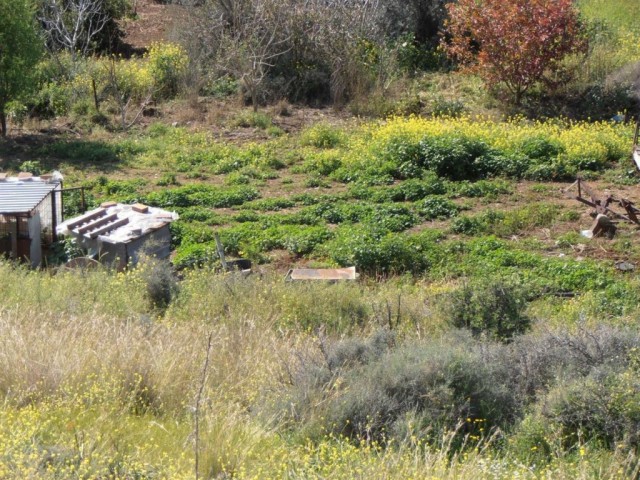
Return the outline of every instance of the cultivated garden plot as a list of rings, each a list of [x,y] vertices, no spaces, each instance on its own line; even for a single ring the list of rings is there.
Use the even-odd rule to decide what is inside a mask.
[[[0,181],[6,186],[2,249],[15,259],[28,249],[34,266],[0,257],[0,479],[112,479],[615,479],[640,478],[640,233],[635,205],[640,205],[640,175],[632,159],[640,80],[640,3],[636,0],[304,0],[208,0],[171,2],[147,0],[0,0]],[[100,250],[100,235],[110,231],[132,262],[115,269],[83,255]],[[52,202],[27,204],[19,195],[25,185],[52,192]],[[62,213],[85,248],[52,234]],[[226,271],[218,251],[223,247],[226,260],[252,266],[251,270]],[[349,281],[304,281],[319,271]],[[155,232],[156,258],[140,243]]]
[[[196,457],[200,475],[246,478],[371,477],[495,478],[590,477],[620,478],[635,475],[638,335],[635,324],[639,300],[637,275],[616,270],[616,260],[638,263],[638,231],[620,223],[616,237],[587,239],[578,233],[592,222],[588,209],[562,192],[579,174],[601,190],[611,188],[631,199],[640,198],[639,183],[628,158],[634,128],[627,124],[438,119],[392,118],[387,121],[338,126],[322,123],[295,134],[249,144],[225,144],[204,133],[157,123],[137,134],[76,140],[63,138],[31,149],[30,169],[62,168],[69,186],[84,186],[90,206],[105,200],[140,202],[180,213],[171,228],[180,280],[165,265],[149,260],[126,272],[34,272],[3,262],[2,367],[1,387],[7,400],[0,414],[3,476],[192,478]],[[362,277],[350,284],[296,284],[283,282],[283,273],[293,266],[356,266]],[[228,255],[252,258],[260,274],[246,278],[220,273],[214,238],[218,232]],[[66,202],[67,214],[77,213],[79,198]]]

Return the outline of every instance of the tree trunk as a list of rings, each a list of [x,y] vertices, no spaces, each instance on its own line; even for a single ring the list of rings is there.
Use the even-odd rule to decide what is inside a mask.
[[[517,107],[521,106],[523,91],[522,91],[519,89],[518,89],[515,94],[515,99],[514,103]]]
[[[0,129],[1,135],[4,139],[7,135],[6,114],[4,110],[4,106],[0,107]]]
[[[97,113],[101,112],[100,111],[99,109],[100,107],[99,102],[97,94],[97,91],[95,79],[92,79],[92,86],[94,101],[95,108]]]

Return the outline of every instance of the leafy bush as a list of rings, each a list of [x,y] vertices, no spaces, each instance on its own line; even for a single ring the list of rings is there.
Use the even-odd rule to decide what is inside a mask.
[[[101,141],[86,141],[78,140],[76,141],[57,141],[42,148],[42,153],[51,155],[58,158],[79,162],[82,164],[94,163],[99,164],[119,162],[121,152],[117,147]]]
[[[560,380],[538,403],[534,412],[527,416],[516,432],[513,441],[521,450],[524,445],[535,451],[539,450],[543,453],[542,460],[547,462],[552,449],[552,439],[557,439],[557,448],[567,451],[575,450],[586,444],[602,446],[614,450],[636,450],[640,443],[638,432],[640,418],[638,408],[640,397],[640,386],[637,381],[638,367],[636,346],[625,349],[614,349],[619,352],[618,361],[596,364],[582,376],[572,376]],[[586,351],[585,356],[593,352]],[[610,357],[613,352],[607,351]]]
[[[149,70],[154,79],[157,91],[157,95],[162,98],[172,98],[178,93],[185,76],[189,60],[186,52],[182,46],[172,43],[152,43],[146,55]]]
[[[465,180],[478,178],[479,173],[474,164],[475,160],[488,152],[488,147],[484,142],[464,137],[446,136],[448,137],[426,137],[420,142],[419,147],[424,167],[435,172],[439,176],[448,178],[454,180]]]
[[[182,245],[201,243],[207,243],[213,241],[214,237],[213,230],[205,223],[194,221],[189,223],[185,223],[182,221],[172,223],[175,233],[174,238]]]
[[[141,179],[121,180],[111,180],[104,176],[99,176],[92,183],[94,192],[102,194],[111,197],[117,197],[123,199],[136,196],[142,188],[146,186],[147,182]]]
[[[431,195],[438,195],[446,193],[445,184],[435,175],[426,174],[422,179],[410,179],[384,190],[388,193],[390,201],[417,201]]]
[[[321,175],[330,175],[342,166],[342,162],[339,156],[331,151],[327,151],[312,155],[305,161],[304,166],[305,171],[311,172],[315,172]]]
[[[336,263],[342,266],[355,266],[361,271],[371,274],[386,274],[410,272],[417,273],[425,271],[429,266],[430,260],[425,253],[434,246],[436,240],[426,237],[391,234],[385,230],[364,225],[356,225],[348,227],[342,227],[336,230],[334,238],[322,246],[321,251]]]
[[[451,231],[454,233],[474,236],[483,233],[487,233],[488,229],[487,223],[479,216],[474,217],[464,216],[460,216],[453,219],[451,223]]]
[[[465,113],[466,108],[463,102],[459,100],[449,100],[439,96],[435,98],[435,99],[431,107],[431,112],[434,117],[444,117],[453,118],[458,117]]]
[[[323,220],[333,224],[350,223],[366,223],[369,227],[383,231],[393,231],[397,232],[405,230],[416,224],[418,220],[415,214],[407,207],[399,205],[387,204],[374,204],[366,202],[323,202],[302,210],[301,213]]]
[[[264,130],[272,126],[272,119],[267,114],[260,112],[244,111],[236,115],[232,122],[233,126],[248,128],[254,127]]]
[[[178,186],[181,184],[180,183],[177,179],[176,175],[172,173],[166,173],[162,175],[162,176],[156,183],[157,186]]]
[[[223,76],[213,80],[211,80],[202,87],[202,94],[215,97],[216,98],[223,99],[229,97],[238,93],[239,89],[238,81],[228,76]]]
[[[182,269],[190,267],[196,267],[206,265],[219,258],[218,256],[215,244],[211,243],[188,243],[178,248],[175,256],[173,259],[173,263],[176,269]]]
[[[303,185],[307,188],[330,188],[330,184],[318,175],[311,175],[305,180]]]
[[[508,237],[536,227],[550,227],[559,219],[563,220],[559,206],[550,203],[540,202],[516,209],[507,211],[498,211],[491,209],[473,217],[459,217],[452,222],[451,226],[452,232],[471,235],[485,234],[491,232],[498,236]]]
[[[335,148],[343,144],[345,140],[345,137],[342,131],[337,127],[324,123],[320,123],[304,130],[301,135],[301,144],[311,146],[318,148]]]
[[[551,138],[543,135],[533,135],[524,138],[518,147],[519,151],[531,159],[542,160],[551,160],[557,157],[559,154],[564,152],[564,149],[561,144],[557,139],[552,140]]]
[[[144,266],[144,277],[146,284],[146,294],[152,309],[162,311],[166,310],[169,305],[179,292],[179,285],[168,261],[148,260]]]
[[[490,281],[468,284],[467,282],[447,296],[444,302],[444,307],[453,327],[469,329],[475,336],[483,334],[498,340],[510,340],[516,335],[522,334],[529,328],[530,320],[524,313],[526,306],[525,297],[520,290],[501,281]]]
[[[303,228],[299,226],[289,226],[282,234],[282,246],[291,253],[299,256],[311,253],[318,247],[332,237],[332,232],[323,226],[311,226]],[[269,229],[264,234],[269,236]]]
[[[182,208],[178,210],[180,216],[180,220],[184,222],[200,222],[209,225],[218,225],[223,223],[225,221],[220,216],[210,209],[208,208],[197,206]]]
[[[27,172],[31,173],[35,176],[39,176],[42,172],[43,174],[43,169],[39,161],[35,160],[29,160],[21,163],[19,168],[21,172]]]
[[[345,166],[334,173],[342,182],[365,181],[371,185],[374,179],[390,178],[401,179],[421,177],[426,169],[453,180],[473,180],[496,176],[538,178],[546,180],[565,179],[580,170],[598,170],[608,163],[618,161],[626,154],[624,145],[629,142],[626,127],[605,122],[572,123],[555,120],[541,123],[528,123],[517,119],[507,122],[478,121],[467,117],[436,119],[414,118],[393,118],[374,128],[368,128],[360,135],[354,136],[349,143],[350,150],[341,157]]]
[[[419,202],[417,202],[416,207],[420,215],[427,220],[440,219],[446,219],[457,215],[459,208],[451,201],[441,196],[437,196],[433,195]]]

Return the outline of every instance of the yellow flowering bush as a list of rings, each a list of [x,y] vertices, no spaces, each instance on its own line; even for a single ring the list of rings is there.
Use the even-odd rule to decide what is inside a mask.
[[[342,151],[345,168],[338,172],[338,178],[349,180],[361,176],[384,175],[400,178],[415,176],[424,168],[432,169],[441,175],[450,176],[452,168],[460,175],[467,175],[471,178],[498,175],[543,179],[557,179],[571,177],[581,170],[600,170],[608,163],[620,160],[628,151],[632,134],[630,126],[604,122],[573,122],[568,120],[530,121],[518,118],[503,122],[468,117],[444,118],[394,117],[382,124],[369,124],[351,137]]]
[[[173,43],[153,43],[145,57],[149,73],[152,77],[161,97],[168,98],[175,96],[179,89],[181,81],[186,73],[189,60],[185,49],[180,45]]]
[[[618,55],[627,62],[631,63],[640,61],[640,31],[633,31],[623,27],[618,31]]]

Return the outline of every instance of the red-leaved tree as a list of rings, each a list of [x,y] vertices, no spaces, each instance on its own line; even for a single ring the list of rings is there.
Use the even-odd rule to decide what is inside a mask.
[[[523,94],[537,82],[549,80],[562,70],[561,60],[568,54],[583,52],[588,45],[571,0],[459,0],[447,6],[449,17],[445,24],[445,34],[442,41],[442,45],[447,54],[467,69],[476,72],[491,88],[503,83],[511,94],[515,104],[520,104]]]

